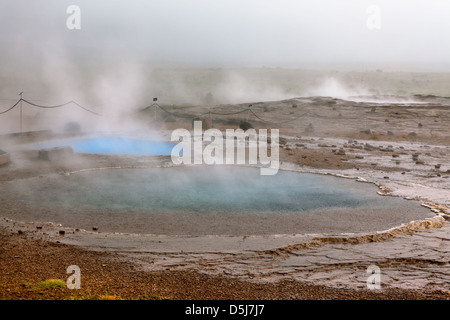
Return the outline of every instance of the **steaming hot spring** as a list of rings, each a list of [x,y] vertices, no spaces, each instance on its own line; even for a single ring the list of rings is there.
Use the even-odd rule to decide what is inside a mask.
[[[72,148],[74,152],[92,154],[127,155],[144,155],[148,156],[159,155],[170,155],[174,144],[172,143],[160,141],[152,141],[130,137],[112,136],[103,136],[99,137],[93,137],[77,139],[66,141],[54,142],[46,144],[40,144],[35,146],[36,149],[52,148],[65,146],[69,144]]]
[[[320,233],[347,233],[383,230],[430,215],[429,211],[412,202],[400,198],[379,196],[375,185],[332,176],[280,170],[276,175],[263,176],[257,167],[231,165],[172,165],[169,157],[162,157],[157,164],[144,167],[91,168],[64,174],[56,173],[5,182],[0,187],[0,201],[14,204],[5,215],[16,220],[60,223],[64,226],[89,230],[95,225],[103,232],[113,232],[176,235],[254,235]],[[81,138],[68,141],[76,153],[110,154],[136,156],[170,155],[173,143],[120,137],[102,137],[93,139]],[[63,144],[37,144],[35,148],[55,147]]]

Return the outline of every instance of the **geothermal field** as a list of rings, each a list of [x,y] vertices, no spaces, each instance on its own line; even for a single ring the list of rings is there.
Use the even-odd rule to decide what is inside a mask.
[[[231,318],[253,316],[275,319],[304,310],[299,300],[450,300],[450,58],[450,2],[443,0],[366,1],[238,0],[66,1],[4,1],[0,17],[0,300],[184,300],[179,303],[145,302],[146,315],[153,316],[157,307],[166,318],[197,317]],[[323,308],[312,305],[314,314],[337,307]],[[267,300],[289,300],[287,304],[274,305]],[[222,300],[221,308],[205,300]],[[354,310],[344,304],[346,315]],[[55,311],[44,306],[45,315]]]
[[[279,100],[217,103],[213,101],[179,104],[154,99],[148,105],[116,116],[96,115],[69,104],[54,111],[23,103],[22,122],[17,108],[4,115],[2,128],[10,128],[1,137],[3,163],[0,169],[2,252],[2,298],[34,298],[48,293],[22,285],[52,278],[66,279],[64,264],[80,266],[84,287],[77,291],[57,291],[54,298],[98,298],[107,293],[117,298],[187,299],[196,298],[335,299],[449,299],[450,279],[449,253],[450,177],[450,98],[430,93],[404,94],[350,94],[339,80],[326,78],[320,90],[324,95],[306,95]],[[193,121],[201,121],[203,136],[210,128],[225,133],[226,129],[252,128],[257,132],[279,130],[278,144],[279,168],[275,175],[261,175],[262,163],[176,164],[170,153],[178,142],[170,138],[176,128],[193,134],[188,142],[195,141]],[[400,74],[383,73],[384,80],[395,83],[415,77],[437,82],[435,74],[403,74],[404,80],[399,80]],[[373,265],[380,269],[381,288],[369,290],[368,281]],[[380,77],[380,72],[358,72],[351,75],[371,79]],[[72,109],[85,113],[86,122],[69,114]],[[286,71],[272,70],[273,78],[284,79]],[[247,138],[242,144],[249,157],[252,146]],[[25,275],[17,270],[25,267],[31,271]],[[210,142],[200,140],[202,151]],[[120,287],[112,278],[128,283]],[[298,76],[312,73],[296,70]],[[196,70],[197,74],[212,71]],[[20,121],[22,132],[16,129]]]

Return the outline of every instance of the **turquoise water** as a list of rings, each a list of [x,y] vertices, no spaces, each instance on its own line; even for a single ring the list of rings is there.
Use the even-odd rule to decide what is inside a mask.
[[[255,234],[321,233],[326,232],[359,232],[385,229],[429,215],[430,211],[411,201],[394,197],[383,197],[378,195],[376,186],[347,179],[323,175],[282,171],[272,176],[261,176],[258,168],[231,166],[184,166],[167,168],[90,170],[64,175],[57,174],[27,179],[21,179],[0,185],[0,203],[11,203],[11,207],[5,211],[4,215],[20,221],[50,221],[71,227],[89,229],[96,225],[106,232],[120,232],[189,235],[212,234],[244,235]]]
[[[130,138],[112,137],[104,137],[100,138],[92,138],[77,140],[70,140],[62,142],[58,142],[43,144],[34,147],[37,149],[49,148],[70,145],[76,153],[101,154],[130,155],[137,155],[135,156],[146,155],[150,156],[155,155],[170,155],[175,144],[167,142],[142,140]]]
[[[99,170],[79,173],[51,180],[53,185],[50,192],[45,195],[46,203],[60,203],[64,206],[91,209],[105,209],[124,212],[141,211],[227,212],[300,212],[322,208],[339,207],[344,208],[384,206],[387,200],[377,195],[374,185],[366,185],[350,180],[328,176],[281,171],[275,176],[261,176],[258,169],[232,166],[196,166],[187,168],[178,167],[170,168]],[[41,178],[40,183],[44,182]]]

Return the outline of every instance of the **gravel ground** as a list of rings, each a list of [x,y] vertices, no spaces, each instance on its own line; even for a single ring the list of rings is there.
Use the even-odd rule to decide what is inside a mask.
[[[339,289],[313,285],[291,280],[285,280],[273,283],[256,284],[223,276],[212,276],[193,272],[171,271],[145,272],[136,270],[132,264],[121,261],[113,253],[89,251],[67,245],[28,239],[26,234],[14,234],[2,229],[0,235],[1,246],[0,255],[0,300],[30,300],[93,299],[172,300],[229,300],[310,300],[321,299],[332,300],[336,299],[343,300],[404,300],[449,299],[448,294],[438,291],[410,291],[394,289],[376,291]],[[82,271],[81,278],[81,288],[71,290],[66,287],[52,288],[42,286],[41,282],[51,279],[59,279],[65,282],[69,276],[66,272],[67,267],[76,263]]]

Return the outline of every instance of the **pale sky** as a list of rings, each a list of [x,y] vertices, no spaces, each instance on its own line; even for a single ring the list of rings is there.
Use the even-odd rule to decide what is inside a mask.
[[[444,0],[419,1],[415,0],[304,0],[132,0],[128,1],[100,0],[0,0],[0,57],[2,62],[10,67],[17,63],[37,63],[46,56],[64,55],[75,61],[91,58],[101,61],[144,61],[171,63],[202,64],[210,66],[251,66],[288,67],[311,63],[398,62],[420,62],[433,63],[450,62],[450,1]],[[69,5],[77,5],[80,9],[80,30],[69,30],[65,24],[70,15],[65,11]],[[368,29],[367,22],[371,15],[367,10],[371,4],[380,8],[379,21],[380,29]]]

